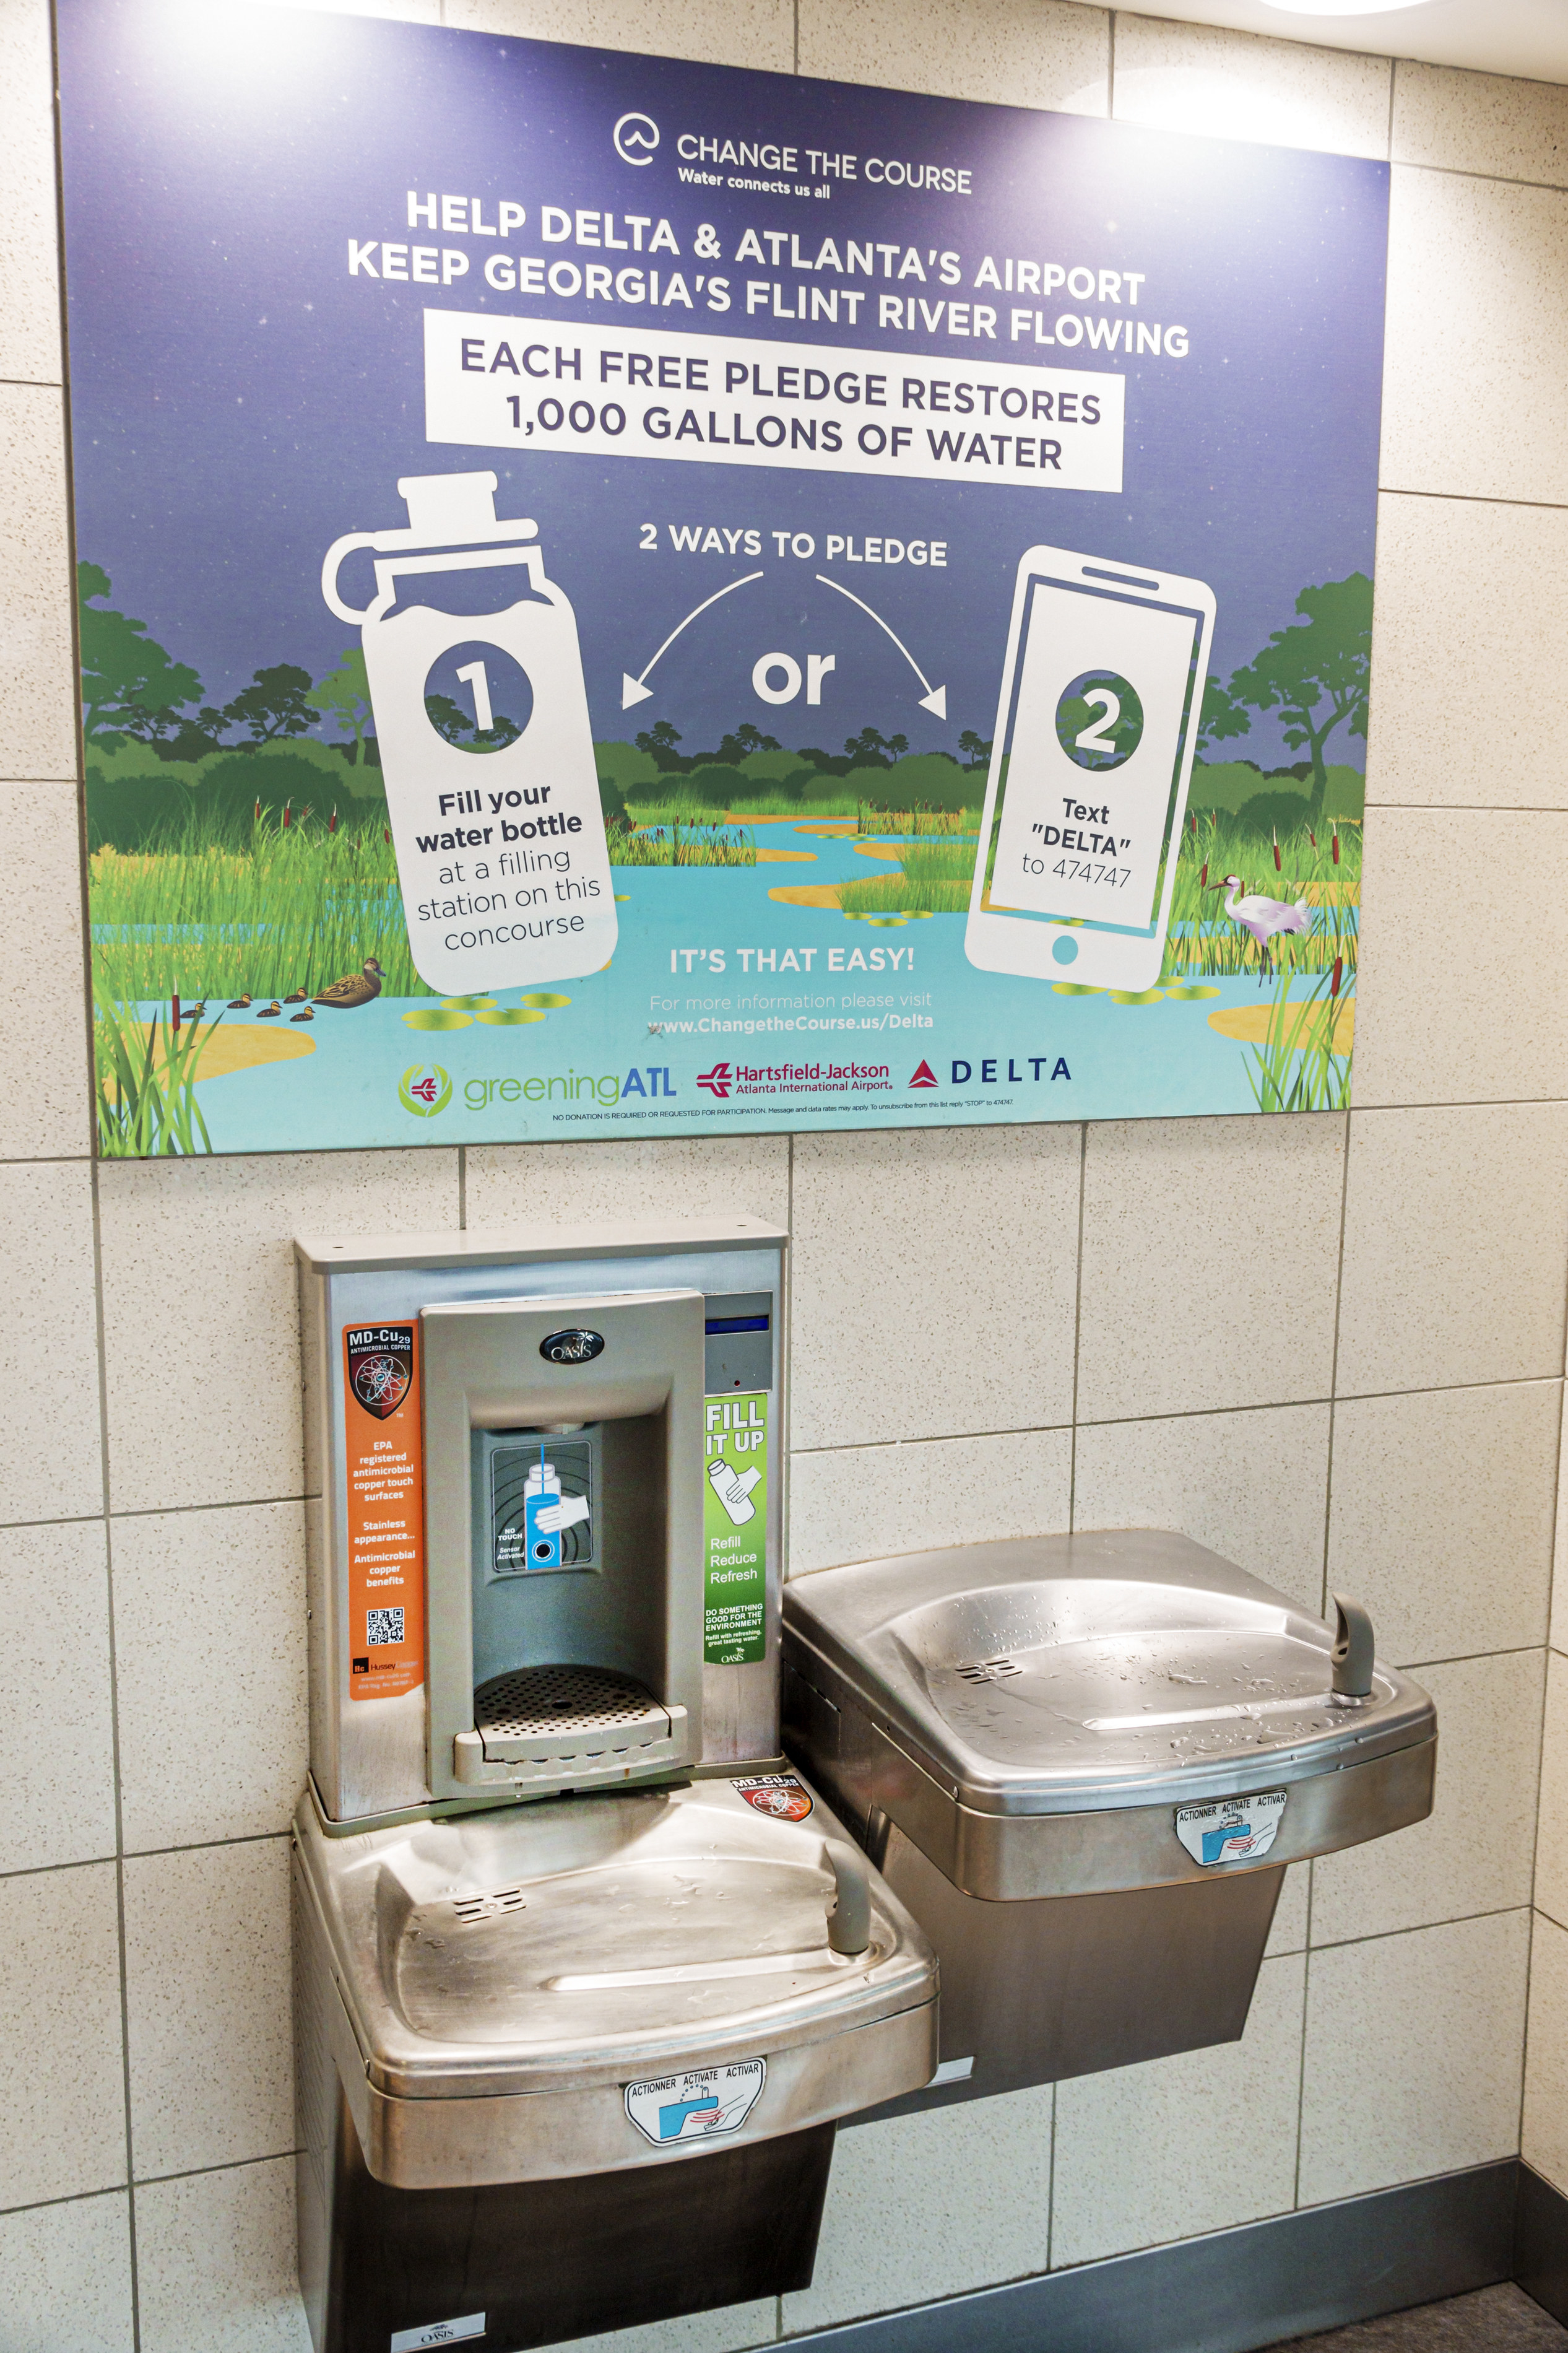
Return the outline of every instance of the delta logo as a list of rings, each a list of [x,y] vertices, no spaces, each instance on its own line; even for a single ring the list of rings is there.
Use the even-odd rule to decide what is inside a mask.
[[[910,1088],[935,1088],[939,1083],[928,1062],[923,1059],[907,1083]]]

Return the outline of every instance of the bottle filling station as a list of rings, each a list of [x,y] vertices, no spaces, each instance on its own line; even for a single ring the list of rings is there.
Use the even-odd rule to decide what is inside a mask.
[[[784,1234],[751,1220],[299,1247],[310,1434],[310,1777],[293,1830],[300,2274],[317,2353],[403,2353],[442,2343],[518,2348],[786,2290],[809,2283],[837,2119],[925,2084],[936,2065],[936,1972],[929,1945],[832,1814],[779,1754],[777,1681],[783,1434],[778,1377]]]
[[[317,2353],[395,2353],[465,2341],[503,2353],[807,2285],[838,2120],[979,2096],[1240,2037],[1286,1865],[1419,1821],[1431,1808],[1437,1727],[1428,1695],[1375,1659],[1365,1613],[1341,1599],[1335,1628],[1183,1535],[1144,1531],[1032,1538],[868,1560],[782,1582],[784,1232],[742,1220],[300,1245],[310,1506],[310,1775],[294,1828],[300,2270]]]

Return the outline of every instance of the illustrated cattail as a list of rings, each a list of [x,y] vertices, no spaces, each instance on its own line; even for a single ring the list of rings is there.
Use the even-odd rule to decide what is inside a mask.
[[[1331,838],[1331,854],[1332,863],[1337,866],[1341,857],[1340,839],[1336,828]]]
[[[384,842],[390,844],[392,839],[389,828],[384,826]]]
[[[1205,860],[1202,867],[1200,877],[1200,890],[1207,887],[1208,864]]]
[[[338,813],[335,804],[329,821],[328,830],[330,835],[335,833],[338,824]]]
[[[284,829],[289,829],[291,824],[291,800],[287,800],[282,815],[282,826]]]
[[[1191,825],[1193,836],[1195,841],[1198,832],[1198,822],[1197,814],[1194,808],[1191,813]]]
[[[1310,826],[1308,828],[1310,840],[1313,849],[1316,849],[1318,846],[1315,834]]]
[[[261,805],[258,798],[255,802],[253,813],[253,823],[259,824],[261,814]]]
[[[1331,997],[1337,998],[1340,991],[1342,976],[1344,959],[1342,955],[1336,956],[1332,966],[1331,979]]]
[[[1281,871],[1281,858],[1279,847],[1278,841],[1277,829],[1273,829],[1272,835],[1274,860],[1277,871]]]

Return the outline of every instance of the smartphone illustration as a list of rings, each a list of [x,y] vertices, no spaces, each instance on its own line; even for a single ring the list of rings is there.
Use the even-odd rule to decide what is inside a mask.
[[[1214,593],[1204,582],[1038,545],[1019,563],[965,937],[966,955],[978,968],[1094,987],[1142,992],[1156,982],[1163,955],[1182,822],[1194,758],[1215,615]]]

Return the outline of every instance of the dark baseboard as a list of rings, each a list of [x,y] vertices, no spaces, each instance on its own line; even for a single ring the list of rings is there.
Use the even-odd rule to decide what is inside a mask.
[[[791,2339],[787,2353],[1241,2353],[1505,2281],[1516,2275],[1515,2216],[1528,2217],[1528,2269],[1516,2272],[1525,2290],[1560,2318],[1568,2319],[1568,2200],[1513,2158],[1466,2171],[1289,2214],[1205,2237],[1066,2270]]]
[[[1568,2199],[1527,2164],[1520,2162],[1513,2274],[1520,2285],[1562,2324],[1568,2325]]]

